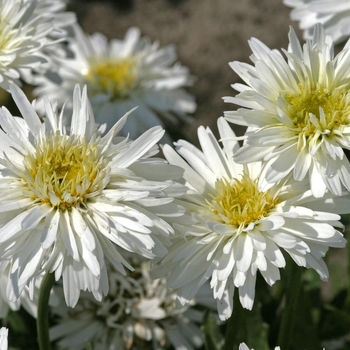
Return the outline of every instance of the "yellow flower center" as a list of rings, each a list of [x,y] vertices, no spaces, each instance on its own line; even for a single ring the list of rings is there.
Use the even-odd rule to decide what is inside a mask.
[[[112,94],[114,98],[120,98],[127,97],[130,91],[133,87],[136,79],[136,67],[135,60],[131,59],[126,60],[109,60],[94,62],[91,63],[89,72],[86,75],[87,79],[95,85],[95,90],[97,87],[100,91]]]
[[[300,88],[300,93],[296,94],[288,94],[283,97],[287,103],[287,110],[286,112],[299,132],[304,132],[306,137],[315,134],[318,129],[321,133],[327,130],[330,132],[350,123],[350,100],[349,87],[344,85],[343,86],[329,90],[321,86],[306,87]],[[310,118],[310,113],[314,115],[317,119],[319,126],[312,122]],[[321,114],[320,109],[322,109],[324,113],[324,118]]]
[[[247,174],[243,174],[241,180],[235,179],[228,180],[223,178],[217,180],[215,184],[216,190],[216,196],[213,196],[213,201],[209,204],[213,212],[221,218],[224,223],[239,226],[246,227],[250,224],[268,216],[270,212],[279,202],[269,191],[263,192],[259,192],[257,181],[253,181]]]
[[[75,135],[67,136],[57,132],[49,136],[44,141],[36,143],[36,153],[25,156],[24,163],[26,170],[26,175],[23,181],[30,187],[29,196],[39,202],[45,203],[57,208],[64,210],[83,205],[87,199],[104,189],[111,168],[108,167],[109,159],[102,156],[101,147],[94,141],[87,143],[84,137],[80,137]]]

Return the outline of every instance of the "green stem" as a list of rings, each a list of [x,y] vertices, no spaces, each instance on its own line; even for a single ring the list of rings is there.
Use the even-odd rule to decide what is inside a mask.
[[[47,272],[42,281],[41,286],[39,292],[38,305],[37,326],[38,338],[39,350],[51,350],[51,347],[49,335],[49,304],[50,292],[53,285],[55,281],[54,273]]]
[[[349,310],[350,310],[350,245],[348,242],[347,247],[347,251],[348,257],[347,262],[348,260],[347,271],[348,280],[347,289],[347,294],[345,304],[346,309]],[[349,226],[347,226],[347,231],[349,228]]]
[[[278,341],[278,345],[281,349],[285,350],[289,350],[291,345],[295,320],[296,312],[297,308],[296,308],[300,290],[301,288],[301,277],[303,271],[301,267],[290,261],[289,271],[287,273],[287,281],[285,302],[285,306],[283,311],[281,325],[279,333]]]
[[[238,347],[236,343],[237,343],[237,337],[240,326],[243,322],[243,315],[244,317],[243,309],[239,300],[239,293],[238,289],[235,290],[234,301],[234,305],[233,312],[231,316],[228,321],[227,328],[226,326],[225,343],[223,349],[224,350],[231,350],[235,349],[236,350]]]

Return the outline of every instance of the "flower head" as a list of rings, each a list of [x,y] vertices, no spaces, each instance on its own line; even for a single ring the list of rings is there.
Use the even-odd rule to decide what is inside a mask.
[[[9,91],[10,84],[14,82],[20,84],[20,78],[31,81],[31,72],[44,63],[48,62],[48,57],[44,52],[46,48],[54,43],[53,35],[61,25],[57,25],[54,19],[57,14],[61,20],[60,21],[63,25],[70,24],[74,21],[75,17],[71,15],[63,13],[56,13],[64,7],[64,3],[60,0],[56,1],[32,0],[4,0],[0,2],[0,45],[1,49],[0,58],[0,87]]]
[[[333,42],[330,36],[325,36],[322,25],[316,25],[312,39],[307,41],[302,49],[293,30],[289,34],[290,43],[288,51],[283,51],[288,60],[286,61],[278,50],[271,50],[255,38],[251,40],[250,45],[253,51],[252,59],[254,66],[239,62],[232,62],[231,67],[248,85],[236,84],[232,85],[240,93],[235,97],[226,97],[225,101],[234,103],[245,107],[235,111],[225,112],[227,120],[234,123],[252,127],[246,134],[246,143],[235,155],[235,162],[245,163],[261,160],[266,161],[266,180],[272,184],[292,172],[295,179],[301,181],[308,175],[313,194],[318,197],[322,197],[327,189],[338,195],[342,193],[342,184],[350,191],[350,164],[343,149],[350,149],[350,95],[349,90],[350,64],[350,42],[335,58],[333,54]]]
[[[10,264],[8,295],[10,300],[16,300],[28,281],[43,271],[55,272],[56,281],[63,275],[63,285],[67,304],[72,307],[76,304],[81,289],[91,291],[98,300],[108,292],[108,284],[105,259],[111,262],[117,270],[124,273],[123,265],[132,268],[119,253],[118,247],[151,258],[164,255],[168,244],[168,235],[174,231],[164,218],[181,216],[181,208],[172,203],[174,196],[183,192],[182,186],[173,183],[172,179],[181,176],[182,171],[158,158],[148,158],[158,153],[156,144],[165,132],[161,127],[154,127],[134,141],[115,136],[126,121],[126,115],[104,136],[96,129],[94,118],[87,96],[86,87],[81,94],[79,86],[74,90],[74,104],[71,124],[66,126],[62,120],[62,113],[58,116],[48,100],[46,100],[46,119],[43,124],[19,87],[12,86],[13,97],[24,119],[13,117],[4,106],[0,113],[1,134],[0,157],[1,168],[0,177],[0,188],[2,195],[0,201],[0,247],[1,253],[0,264]]]
[[[92,298],[91,294],[83,293],[78,303],[74,309],[68,309],[64,307],[53,308],[53,312],[61,318],[58,325],[52,328],[50,332],[52,341],[59,339],[58,343],[59,349],[72,350],[83,350],[88,341],[96,350],[165,349],[170,342],[176,350],[185,349],[190,350],[202,346],[202,335],[198,326],[191,320],[195,315],[197,320],[201,319],[201,313],[191,309],[189,305],[178,310],[175,305],[176,293],[168,289],[166,277],[154,281],[150,275],[150,265],[148,261],[133,258],[131,263],[136,269],[125,276],[110,268],[108,274],[110,285],[109,293],[102,302],[98,302]]]
[[[349,23],[350,17],[350,3],[346,0],[283,0],[284,4],[293,8],[290,15],[292,20],[299,21],[299,27],[303,30],[304,38],[311,39],[313,35],[314,24],[321,23],[325,29],[326,34],[332,36],[333,40],[337,43],[349,38],[350,34],[350,27]]]
[[[79,26],[75,26],[75,37],[71,39],[69,46],[75,57],[71,59],[62,59],[57,62],[57,72],[54,76],[60,78],[56,81],[40,77],[37,83],[41,86],[36,91],[39,96],[43,94],[58,102],[62,105],[70,96],[76,83],[87,84],[89,95],[95,114],[97,122],[107,124],[107,130],[116,122],[119,117],[136,105],[139,107],[135,114],[134,120],[128,119],[123,130],[124,135],[129,134],[131,138],[135,138],[151,127],[163,124],[159,117],[174,124],[178,124],[178,118],[189,121],[187,114],[193,112],[195,108],[193,97],[184,91],[183,87],[189,85],[193,79],[189,76],[188,69],[178,64],[173,64],[176,60],[176,55],[174,47],[170,46],[160,49],[158,43],[150,43],[147,38],[141,38],[139,29],[135,28],[128,29],[124,40],[112,40],[108,43],[107,38],[98,32],[90,36],[83,33]]]
[[[241,305],[248,309],[252,309],[255,292],[255,283],[258,270],[269,285],[273,285],[280,277],[279,269],[285,267],[286,262],[283,251],[290,255],[297,265],[315,269],[324,281],[328,276],[327,267],[322,259],[329,247],[342,247],[346,244],[343,235],[334,227],[342,227],[339,221],[340,216],[333,213],[347,210],[350,200],[344,192],[344,197],[334,198],[328,193],[320,200],[312,196],[307,179],[298,183],[290,177],[264,189],[257,188],[264,171],[260,162],[256,162],[245,165],[235,163],[232,158],[233,153],[239,149],[238,143],[233,140],[235,136],[223,117],[217,121],[223,145],[222,150],[209,129],[199,128],[198,133],[202,151],[185,141],[180,140],[175,144],[177,153],[167,145],[163,150],[168,162],[184,169],[184,178],[190,190],[177,201],[187,209],[188,216],[173,224],[177,233],[167,255],[160,262],[153,273],[155,278],[170,273],[168,283],[171,288],[177,289],[179,305],[183,305],[194,297],[202,284],[210,279],[220,318],[224,320],[230,317],[232,312],[234,289],[238,288]]]

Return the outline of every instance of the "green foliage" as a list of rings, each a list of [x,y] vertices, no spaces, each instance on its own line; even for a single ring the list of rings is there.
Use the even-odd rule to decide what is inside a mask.
[[[269,327],[267,323],[263,319],[261,313],[261,305],[258,301],[251,312],[245,310],[244,325],[244,338],[247,345],[248,343],[250,348],[265,350],[269,350],[268,341],[268,335]]]
[[[205,349],[208,350],[223,350],[224,338],[219,327],[217,317],[212,311],[208,311],[206,314],[202,328],[202,330],[204,333],[204,339]]]
[[[20,350],[37,350],[38,347],[37,342],[36,323],[34,318],[30,315],[23,309],[18,310],[20,311],[15,312],[10,309],[7,319],[7,325],[5,326],[9,328],[9,340],[10,350],[12,346],[12,348]]]
[[[261,303],[257,302],[251,311],[242,308],[237,297],[235,299],[234,312],[232,317],[229,321],[226,328],[226,334],[224,350],[237,350],[240,343],[245,342],[251,348],[262,350],[269,350],[268,341],[268,334],[269,326],[263,319],[261,311]]]
[[[91,344],[91,342],[88,342],[86,345],[85,350],[93,350],[93,348]]]

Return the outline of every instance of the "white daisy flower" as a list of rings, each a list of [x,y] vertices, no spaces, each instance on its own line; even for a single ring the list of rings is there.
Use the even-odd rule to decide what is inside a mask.
[[[234,84],[233,88],[240,92],[236,97],[224,97],[225,102],[231,102],[244,107],[235,111],[225,112],[225,116],[228,121],[254,128],[246,133],[246,142],[235,156],[235,162],[244,163],[260,160],[266,161],[266,180],[272,184],[292,172],[295,179],[301,181],[308,175],[314,197],[322,197],[327,188],[339,196],[342,191],[342,184],[350,191],[350,165],[343,149],[350,149],[350,95],[349,91],[350,63],[350,41],[335,58],[333,51],[333,42],[330,36],[325,36],[322,26],[316,25],[313,36],[302,48],[292,28],[289,35],[290,42],[288,51],[283,51],[288,60],[286,61],[278,50],[271,50],[254,37],[250,42],[253,53],[251,57],[254,65],[238,62],[229,63],[233,69],[247,84]]]
[[[129,272],[126,277],[112,269],[108,270],[110,289],[106,298],[101,303],[94,300],[89,293],[82,293],[80,300],[74,309],[70,309],[63,307],[54,308],[52,312],[60,317],[59,324],[50,329],[50,336],[52,341],[58,340],[57,345],[61,350],[85,350],[87,342],[91,344],[92,348],[96,350],[113,350],[166,349],[171,343],[175,350],[192,350],[203,345],[202,334],[197,324],[192,322],[194,318],[199,324],[202,320],[202,312],[192,309],[188,305],[181,309],[177,309],[175,304],[176,292],[168,290],[166,278],[153,280],[150,275],[150,266],[149,262],[138,260],[131,263],[135,268],[135,272]]]
[[[164,245],[169,245],[168,236],[174,230],[162,219],[182,215],[180,208],[172,203],[173,197],[184,191],[181,185],[173,184],[171,179],[181,176],[182,171],[176,167],[168,165],[164,160],[150,157],[157,153],[156,143],[165,134],[161,127],[153,127],[133,142],[124,137],[113,139],[127,120],[125,115],[103,138],[96,129],[93,113],[87,97],[86,87],[81,94],[79,86],[75,89],[73,98],[74,102],[72,120],[69,129],[62,122],[62,114],[57,116],[56,111],[46,98],[46,118],[43,124],[23,93],[17,86],[11,86],[13,97],[24,119],[13,117],[4,106],[0,112],[0,162],[1,166],[0,181],[0,262],[3,266],[10,259],[10,273],[7,291],[8,299],[12,301],[18,298],[28,281],[43,271],[55,272],[56,282],[62,275],[66,304],[74,307],[79,297],[80,290],[90,290],[99,301],[108,291],[108,282],[105,263],[105,259],[109,260],[116,269],[124,273],[123,265],[131,268],[118,251],[118,246],[151,259],[157,256],[163,256],[167,251]]]
[[[0,330],[0,350],[7,350],[8,348],[8,328],[4,327],[1,327]]]
[[[187,114],[194,112],[196,105],[192,96],[182,88],[191,84],[193,79],[189,74],[188,69],[175,62],[177,58],[174,46],[160,48],[158,43],[152,43],[145,37],[141,38],[139,29],[135,28],[129,29],[123,41],[114,39],[108,42],[106,37],[99,33],[89,36],[83,33],[79,26],[75,26],[75,37],[71,39],[69,48],[74,54],[73,59],[63,59],[57,60],[57,73],[48,75],[49,79],[42,77],[36,82],[40,87],[35,90],[37,95],[46,95],[52,100],[58,101],[61,106],[71,96],[75,83],[86,84],[97,122],[107,124],[107,130],[114,125],[119,117],[135,106],[139,107],[135,114],[135,118],[127,121],[123,131],[124,136],[129,134],[131,138],[136,138],[147,129],[156,125],[163,125],[161,119],[175,125],[179,124],[179,119],[188,122],[192,120]]]
[[[8,91],[11,83],[15,83],[20,84],[20,78],[31,81],[31,72],[39,67],[43,63],[48,62],[48,57],[43,53],[44,49],[53,44],[53,40],[49,38],[50,34],[56,32],[59,27],[54,19],[57,11],[62,8],[62,1],[58,0],[51,4],[44,0],[2,0],[0,3],[0,41],[1,45],[0,60],[0,87]],[[64,25],[68,23],[72,23],[71,16],[61,14],[59,17]]]
[[[299,26],[303,33],[305,39],[311,39],[313,35],[313,29],[315,24],[320,23],[324,26],[326,34],[332,36],[334,42],[338,43],[350,37],[350,2],[347,0],[283,0],[283,3],[288,6],[293,8],[290,15],[291,19],[300,22]]]
[[[178,236],[173,241],[168,253],[155,269],[154,278],[170,273],[168,283],[170,287],[178,290],[178,303],[183,305],[191,300],[196,294],[201,285],[210,279],[220,319],[228,319],[232,314],[234,289],[238,287],[240,302],[244,308],[251,309],[254,301],[256,276],[258,269],[268,285],[273,285],[280,277],[279,269],[285,267],[286,262],[282,252],[287,252],[298,265],[315,269],[323,281],[328,279],[328,270],[322,259],[329,247],[344,247],[345,241],[342,235],[335,227],[342,227],[339,215],[331,213],[346,211],[350,203],[350,196],[333,198],[328,192],[322,199],[313,198],[307,181],[297,182],[291,178],[278,182],[267,190],[258,190],[258,184],[262,169],[261,163],[257,162],[245,165],[237,164],[232,159],[233,153],[239,149],[238,143],[232,140],[235,136],[223,117],[218,119],[218,128],[224,146],[222,150],[209,128],[199,127],[198,134],[202,151],[182,139],[175,144],[177,153],[169,146],[165,146],[163,150],[168,161],[185,169],[184,178],[190,191],[177,202],[186,207],[191,220],[184,218],[173,224]]]

